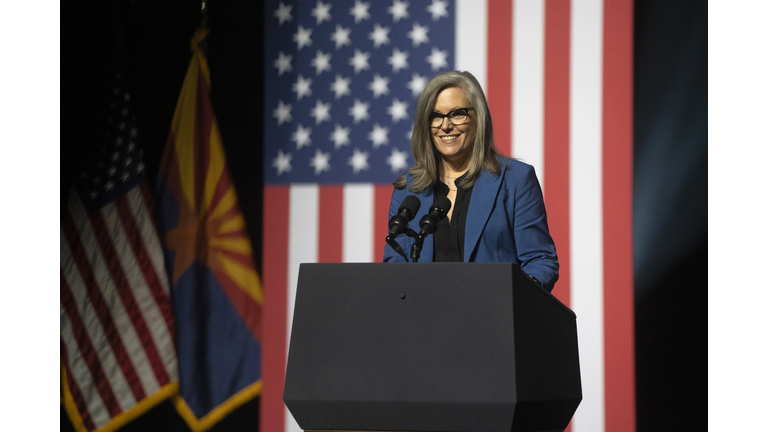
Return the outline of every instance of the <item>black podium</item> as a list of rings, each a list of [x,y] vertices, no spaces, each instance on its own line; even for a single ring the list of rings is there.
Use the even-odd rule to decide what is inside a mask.
[[[568,424],[582,398],[578,356],[575,314],[523,274],[515,263],[439,263],[361,264],[302,264],[300,268],[284,390],[284,402],[303,430],[406,431],[492,431],[507,432],[562,431]]]

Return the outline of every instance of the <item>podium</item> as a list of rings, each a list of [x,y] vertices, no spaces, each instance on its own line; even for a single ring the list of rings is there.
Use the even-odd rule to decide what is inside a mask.
[[[527,432],[564,431],[582,398],[575,314],[523,274],[515,263],[351,263],[347,264],[301,264],[299,274],[288,357],[283,400],[302,430],[369,431],[424,431],[447,432],[472,431]]]

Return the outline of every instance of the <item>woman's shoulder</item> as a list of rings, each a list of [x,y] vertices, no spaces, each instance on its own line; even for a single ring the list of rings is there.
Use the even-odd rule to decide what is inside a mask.
[[[402,174],[397,177],[397,178],[393,183],[395,189],[395,193],[406,193],[414,179],[412,175],[409,170],[405,170]]]
[[[506,156],[498,155],[497,158],[501,165],[503,175],[507,177],[518,177],[523,176],[530,172],[534,170],[533,166],[527,163],[520,160],[507,157]]]

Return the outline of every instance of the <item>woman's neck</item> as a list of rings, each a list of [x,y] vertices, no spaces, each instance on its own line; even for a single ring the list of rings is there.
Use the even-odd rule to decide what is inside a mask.
[[[466,173],[469,167],[469,159],[465,160],[459,163],[453,163],[444,159],[442,160],[441,175],[450,178],[457,178]]]

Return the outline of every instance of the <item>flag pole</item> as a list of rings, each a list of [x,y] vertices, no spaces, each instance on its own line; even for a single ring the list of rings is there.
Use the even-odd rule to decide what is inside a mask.
[[[208,26],[208,2],[211,0],[201,0],[201,19],[200,28],[205,30]]]

